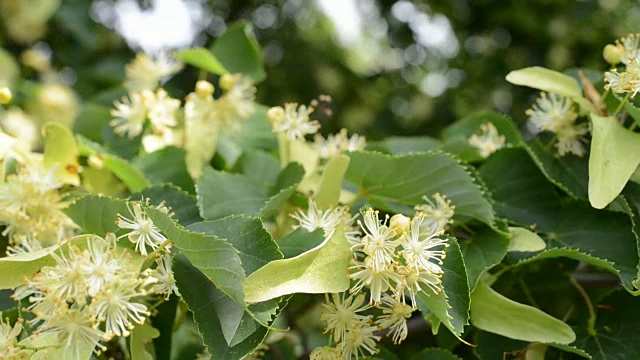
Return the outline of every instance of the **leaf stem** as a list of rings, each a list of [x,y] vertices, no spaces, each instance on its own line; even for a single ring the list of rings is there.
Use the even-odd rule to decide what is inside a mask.
[[[632,93],[630,92],[627,93],[627,94],[620,103],[618,107],[615,111],[613,115],[615,117],[618,115],[624,106],[628,101]]]
[[[596,322],[596,314],[593,305],[589,296],[585,290],[572,275],[569,279],[571,283],[577,290],[581,296],[584,300],[587,306],[589,314],[589,317],[587,325],[587,330],[588,334],[592,336],[596,336],[595,324]]]

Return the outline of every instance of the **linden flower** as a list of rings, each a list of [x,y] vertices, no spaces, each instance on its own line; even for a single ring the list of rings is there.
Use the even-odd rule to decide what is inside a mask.
[[[555,132],[560,128],[567,124],[571,124],[575,122],[577,116],[572,107],[572,103],[570,99],[553,93],[549,94],[542,92],[533,107],[525,112],[529,117],[529,121],[540,131],[550,131]]]
[[[385,269],[385,270],[378,271],[373,265],[374,261],[371,257],[367,257],[363,261],[353,260],[355,265],[349,268],[350,271],[349,278],[356,280],[350,291],[352,293],[359,293],[365,286],[369,288],[370,296],[370,303],[379,304],[383,293],[390,289],[395,290],[394,284],[400,284],[403,280],[401,276],[394,271]]]
[[[401,244],[402,248],[401,253],[405,259],[408,266],[415,268],[417,270],[425,270],[437,274],[443,273],[440,265],[442,265],[442,260],[446,254],[444,250],[432,250],[437,247],[448,247],[447,240],[436,237],[442,235],[442,231],[436,232],[424,232],[425,227],[421,226],[425,219],[424,214],[420,213],[412,219],[410,226],[410,231]]]
[[[413,311],[412,307],[400,301],[396,298],[385,294],[382,298],[382,305],[383,315],[380,315],[376,321],[376,324],[382,329],[389,329],[389,335],[391,333],[394,344],[398,344],[405,340],[408,334],[407,319],[410,318]]]
[[[6,133],[20,140],[16,145],[24,150],[30,150],[36,148],[39,142],[39,130],[34,119],[17,107],[12,107],[5,111],[0,119],[0,125]]]
[[[343,218],[343,210],[340,208],[335,208],[324,211],[320,210],[312,199],[308,199],[308,207],[306,212],[300,209],[290,216],[298,221],[298,225],[295,225],[294,228],[301,227],[310,232],[311,232],[319,228],[323,229],[325,236],[327,236],[333,231]]]
[[[359,220],[358,222],[364,233],[360,243],[352,247],[352,250],[360,250],[370,257],[373,268],[377,273],[388,268],[390,264],[394,262],[395,250],[399,243],[394,230],[386,225],[390,217],[386,216],[384,221],[381,221],[378,216],[379,212],[369,208],[363,215],[364,225]]]
[[[114,102],[115,109],[111,111],[111,116],[115,118],[109,123],[113,128],[115,133],[121,136],[127,135],[130,139],[136,137],[142,132],[144,124],[147,118],[148,110],[148,103],[153,100],[155,95],[147,90],[139,92],[130,93],[128,97],[124,97],[121,102]]]
[[[176,295],[181,296],[177,286],[172,267],[172,258],[170,254],[166,254],[156,261],[158,265],[154,272],[152,276],[156,281],[152,288],[153,291],[160,294],[166,294],[165,299],[169,299],[171,293],[175,293]]]
[[[340,294],[333,293],[332,296],[332,302],[322,304],[324,310],[319,318],[327,323],[327,327],[324,333],[333,331],[333,339],[338,342],[345,338],[345,333],[357,325],[361,321],[370,321],[371,316],[360,315],[357,313],[370,309],[370,305],[364,305],[365,297],[364,293],[356,296],[351,295],[346,298],[344,293]]]
[[[558,141],[555,145],[560,156],[563,156],[568,153],[571,153],[577,156],[581,157],[585,155],[586,151],[584,144],[587,141],[584,137],[589,131],[587,124],[575,124],[577,125],[568,126],[561,128],[557,133]]]
[[[159,230],[153,223],[142,209],[141,204],[137,202],[132,202],[131,206],[127,205],[129,212],[132,217],[131,220],[119,214],[118,215],[117,225],[121,228],[131,230],[130,232],[119,237],[120,238],[127,236],[130,241],[136,244],[135,249],[136,252],[140,252],[143,256],[147,256],[147,246],[151,247],[154,250],[168,239],[165,236],[161,234]]]
[[[241,121],[248,119],[255,112],[255,97],[256,89],[251,79],[238,74],[233,75],[226,74],[221,77],[220,84],[225,91],[224,95],[219,98],[216,103],[218,112],[224,129],[231,131],[239,131]]]
[[[76,247],[71,247],[67,253],[64,251],[52,252],[51,256],[56,262],[56,266],[43,268],[40,272],[44,275],[38,279],[42,280],[34,283],[41,289],[45,290],[45,292],[53,294],[60,299],[68,301],[73,300],[77,301],[82,304],[86,301],[85,298],[87,294],[86,279],[82,267],[82,263],[84,262],[83,255]]]
[[[482,158],[486,158],[493,153],[505,146],[505,136],[499,134],[495,126],[490,122],[481,125],[480,130],[480,134],[474,134],[469,137],[468,142],[469,144],[477,149],[479,154]]]
[[[158,89],[154,97],[147,103],[149,120],[154,127],[158,128],[173,127],[177,125],[176,112],[180,107],[181,101],[170,97],[166,91],[162,89]]]
[[[332,347],[326,346],[318,347],[313,350],[309,355],[310,360],[337,360],[341,359],[340,353],[339,353],[338,349]]]
[[[87,240],[87,248],[84,252],[83,260],[80,265],[81,270],[86,279],[88,295],[94,297],[106,284],[115,280],[121,273],[123,269],[120,259],[114,257],[114,247],[107,241],[95,235],[91,240]]]
[[[94,318],[86,308],[81,309],[71,309],[61,310],[61,314],[52,320],[43,333],[53,333],[57,335],[58,342],[63,347],[65,352],[71,355],[69,358],[78,359],[86,358],[87,354],[83,353],[83,349],[88,345],[93,348],[97,345],[100,349],[105,350],[106,348],[98,343],[107,339],[106,334],[100,330]]]
[[[154,58],[144,53],[138,53],[132,62],[125,66],[126,78],[124,86],[131,91],[152,90],[156,89],[162,79],[169,77],[181,70],[183,65],[171,59],[164,53],[160,53]]]
[[[604,88],[615,93],[631,93],[631,97],[634,97],[640,90],[640,67],[638,63],[638,59],[634,58],[635,60],[627,66],[627,70],[620,73],[615,69],[605,73],[605,84]]]
[[[284,133],[291,140],[302,140],[307,135],[316,133],[320,127],[318,121],[310,120],[309,115],[314,111],[313,107],[308,107],[294,103],[286,103],[284,109],[278,107],[272,108],[268,113],[268,117],[272,124],[273,132]]]
[[[319,134],[314,137],[314,145],[318,151],[321,159],[328,159],[334,157],[334,156],[344,152],[351,152],[364,150],[366,146],[366,137],[355,134],[348,138],[346,129],[342,129],[338,134],[329,134],[326,139]]]
[[[380,340],[381,336],[376,336],[375,333],[378,329],[375,325],[370,325],[368,321],[360,321],[346,333],[344,339],[338,345],[343,360],[350,360],[355,356],[356,359],[366,354],[373,355],[379,352],[376,342]]]
[[[418,270],[413,267],[399,266],[397,272],[401,279],[398,283],[396,293],[400,295],[403,303],[406,303],[404,296],[405,289],[409,294],[413,308],[417,308],[416,297],[418,293],[423,292],[427,295],[431,294],[425,291],[425,288],[430,290],[434,294],[439,294],[442,289],[442,279],[441,281],[442,273],[436,273],[425,270]]]
[[[22,350],[17,347],[18,341],[18,337],[22,331],[23,327],[20,321],[16,321],[16,323],[12,327],[9,322],[9,318],[3,319],[2,316],[2,312],[0,312],[0,358],[7,359],[18,354]]]
[[[640,54],[639,44],[640,42],[640,34],[632,33],[616,41],[616,45],[623,49],[623,54],[620,60],[623,64],[627,65],[637,59]]]
[[[134,326],[132,322],[140,324],[144,323],[145,319],[149,314],[146,306],[131,299],[146,295],[146,292],[140,288],[141,282],[137,279],[130,278],[128,279],[118,279],[107,285],[105,289],[94,298],[90,306],[92,313],[99,319],[105,322],[106,334],[109,338],[115,335],[120,336],[128,336],[131,330]]]
[[[453,219],[455,207],[451,202],[452,201],[445,196],[437,193],[433,195],[433,201],[425,195],[422,199],[426,201],[426,204],[418,205],[414,207],[415,210],[422,213],[425,219],[423,225],[428,228],[433,232],[440,232],[444,231],[447,225],[453,223]]]

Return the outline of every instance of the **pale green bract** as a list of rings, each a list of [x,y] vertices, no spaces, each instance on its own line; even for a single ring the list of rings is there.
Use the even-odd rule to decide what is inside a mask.
[[[576,336],[573,330],[565,323],[533,307],[515,302],[501,295],[489,287],[486,283],[479,282],[471,297],[471,321],[477,328],[514,339],[533,342],[569,344],[576,340]]]

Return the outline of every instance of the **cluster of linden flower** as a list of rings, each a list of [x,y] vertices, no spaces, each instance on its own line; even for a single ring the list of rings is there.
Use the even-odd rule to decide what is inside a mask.
[[[197,81],[195,92],[188,95],[182,110],[180,100],[171,98],[166,91],[159,86],[162,80],[181,70],[181,65],[168,59],[165,55],[161,54],[154,59],[145,54],[138,54],[132,63],[127,65],[126,70],[127,79],[124,85],[130,92],[122,101],[116,102],[111,114],[113,118],[110,124],[118,135],[134,138],[143,133],[142,144],[146,152],[153,152],[170,145],[187,149],[187,163],[191,175],[197,177],[201,174],[202,164],[210,160],[214,153],[217,135],[220,130],[234,131],[240,128],[241,121],[248,119],[255,110],[255,88],[250,79],[238,75],[226,74],[220,78],[220,87],[225,93],[217,99],[213,99],[214,85],[204,80]]]
[[[361,232],[354,226],[355,218],[351,216],[347,207],[339,207],[322,210],[310,199],[307,210],[299,210],[291,215],[299,223],[295,226],[311,231],[321,228],[328,237],[338,225],[342,224],[346,238],[352,246],[353,256],[349,277],[354,281],[349,294],[333,294],[323,306],[324,310],[321,317],[327,324],[326,331],[331,333],[335,346],[316,348],[311,355],[311,359],[349,359],[377,352],[376,344],[381,338],[377,332],[387,329],[395,344],[402,342],[408,335],[407,320],[417,307],[416,296],[421,292],[428,294],[441,292],[442,260],[445,256],[444,248],[448,246],[446,238],[440,238],[454,215],[454,207],[444,195],[435,194],[432,199],[425,197],[426,203],[416,206],[416,215],[411,219],[400,214],[381,220],[377,211],[370,209],[362,213],[363,221],[357,221]],[[381,314],[375,315],[362,313],[377,308]],[[370,300],[366,303],[365,287]]]
[[[118,214],[117,225],[128,232],[117,239],[114,234],[107,234],[104,239],[95,235],[87,235],[50,253],[55,263],[49,266],[45,266],[22,286],[17,288],[13,296],[17,300],[26,300],[29,304],[26,310],[32,313],[34,317],[28,324],[38,327],[31,336],[18,342],[22,327],[20,321],[12,328],[3,322],[0,337],[6,346],[0,350],[0,358],[15,358],[32,353],[33,349],[24,344],[35,341],[39,337],[56,337],[56,346],[60,346],[74,358],[82,358],[87,348],[99,352],[105,349],[101,342],[117,337],[127,337],[136,324],[142,324],[150,314],[151,294],[164,295],[166,300],[173,292],[179,295],[172,269],[172,258],[167,249],[169,242],[148,217],[139,202],[128,204],[131,218]],[[157,267],[142,269],[147,249],[157,250],[152,255]],[[134,254],[124,247],[118,246],[118,240],[124,237],[135,244],[135,251],[141,255]],[[159,210],[168,211],[164,206],[160,205]]]
[[[634,97],[640,90],[640,53],[639,48],[640,34],[632,34],[617,40],[615,44],[610,44],[605,47],[603,54],[606,61],[615,68],[605,73],[605,89],[617,93],[625,93],[629,96]],[[624,70],[619,72],[615,67],[622,62]]]
[[[0,152],[0,165],[4,170],[8,162],[15,164],[16,172],[5,176],[3,170],[0,179],[0,224],[6,226],[1,235],[8,237],[9,245],[7,252],[8,256],[34,251],[57,244],[74,235],[76,229],[75,225],[62,210],[67,205],[60,191],[63,185],[54,172],[55,168],[48,168],[44,165],[42,155],[30,152],[28,146],[6,134],[0,132],[0,142],[3,146]]]
[[[326,238],[331,235],[337,226],[342,226],[353,253],[352,262],[348,276],[353,282],[348,294],[332,294],[323,305],[324,311],[321,317],[327,324],[326,332],[331,333],[334,346],[319,347],[311,353],[311,359],[349,359],[377,352],[378,332],[387,330],[395,343],[401,343],[408,335],[407,320],[417,307],[416,297],[419,293],[436,294],[441,292],[442,260],[445,256],[444,248],[448,246],[446,238],[440,238],[447,226],[451,223],[455,208],[446,196],[436,193],[432,199],[424,196],[425,203],[415,207],[416,212],[412,219],[400,214],[380,219],[378,211],[368,209],[362,213],[362,221],[356,219],[345,205],[322,210],[311,198],[306,209],[297,211],[290,216],[298,222],[294,227],[301,227],[309,231],[322,229]],[[274,132],[279,134],[281,153],[286,142],[300,142],[307,145],[306,136],[316,134],[320,128],[319,122],[309,119],[316,107],[289,103],[282,107],[271,108],[267,114]],[[348,136],[344,129],[337,134],[324,137],[316,135],[310,147],[319,159],[327,160],[341,153],[362,150],[366,145],[365,137],[357,135]],[[313,166],[306,172],[316,173],[322,166]],[[366,302],[366,291],[370,301]],[[378,308],[378,315],[364,313],[375,313]]]

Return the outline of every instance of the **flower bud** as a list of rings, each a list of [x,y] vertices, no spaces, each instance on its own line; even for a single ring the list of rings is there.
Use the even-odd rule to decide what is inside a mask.
[[[0,104],[5,105],[3,104],[8,104],[12,99],[13,96],[11,90],[7,87],[0,87]]]
[[[279,106],[278,106],[270,108],[267,112],[267,119],[272,123],[276,123],[280,121],[283,118],[285,113],[283,108]]]
[[[195,92],[199,97],[208,97],[213,95],[214,89],[214,85],[209,82],[205,80],[201,80],[196,83]]]
[[[224,90],[228,90],[232,88],[234,85],[236,81],[236,79],[233,75],[229,74],[225,74],[221,76],[219,83],[220,87]]]
[[[103,169],[104,167],[104,162],[101,156],[99,155],[90,155],[87,160],[88,165],[92,168],[99,169]]]
[[[411,220],[408,217],[401,214],[397,214],[393,216],[392,216],[390,220],[390,227],[394,230],[399,234],[403,233],[407,233],[409,232]]]
[[[607,44],[603,51],[603,58],[611,65],[615,65],[621,62],[624,51],[623,47],[620,45]]]

